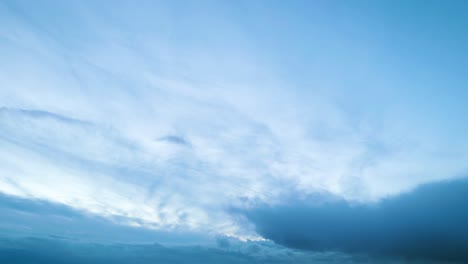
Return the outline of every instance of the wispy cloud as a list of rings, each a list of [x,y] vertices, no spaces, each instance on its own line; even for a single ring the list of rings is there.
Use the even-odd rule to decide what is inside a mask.
[[[232,208],[248,209],[265,204],[273,206],[319,193],[329,192],[348,201],[373,202],[408,190],[424,183],[457,177],[467,171],[468,149],[464,106],[466,95],[450,73],[429,67],[426,74],[409,74],[407,69],[421,69],[412,59],[404,60],[390,42],[368,37],[382,34],[378,24],[363,28],[361,14],[350,9],[344,17],[334,4],[297,3],[287,7],[219,2],[188,3],[143,1],[137,4],[111,1],[44,1],[7,1],[0,1],[0,193],[57,203],[110,219],[131,219],[145,228],[161,230],[185,230],[225,235],[245,239],[261,239],[262,235],[230,213]],[[439,100],[426,98],[426,94],[440,94],[442,89],[454,97],[439,95]],[[451,84],[440,84],[439,77],[454,80]],[[414,37],[415,45],[431,43]],[[400,40],[404,43],[408,38],[405,34]],[[431,82],[419,76],[430,76]],[[380,8],[379,12],[395,9]]]

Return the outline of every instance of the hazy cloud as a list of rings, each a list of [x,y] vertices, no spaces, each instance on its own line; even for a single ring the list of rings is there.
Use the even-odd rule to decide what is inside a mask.
[[[135,264],[166,263],[201,263],[252,264],[276,263],[281,264],[285,263],[314,264],[403,264],[407,263],[416,264],[427,264],[436,262],[408,262],[403,260],[370,258],[365,256],[353,257],[337,253],[308,253],[295,251],[276,246],[266,245],[259,243],[255,243],[256,250],[245,251],[239,247],[232,249],[223,249],[200,246],[164,246],[157,244],[113,244],[79,243],[58,239],[48,239],[26,238],[24,239],[0,239],[0,261],[6,263],[12,262],[17,264],[36,263],[51,263],[64,264],[87,263],[91,264],[106,263]]]

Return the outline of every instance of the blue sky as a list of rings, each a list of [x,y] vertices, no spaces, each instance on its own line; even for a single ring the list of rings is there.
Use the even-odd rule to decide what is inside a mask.
[[[0,191],[4,208],[12,214],[0,224],[4,237],[57,236],[87,242],[156,243],[217,246],[219,238],[230,239],[231,243],[273,243],[277,251],[305,249],[283,239],[292,234],[305,233],[304,241],[308,241],[315,228],[302,226],[308,218],[329,208],[345,208],[331,215],[341,227],[353,221],[351,215],[358,214],[365,218],[378,215],[359,209],[354,213],[346,206],[390,208],[398,207],[397,214],[405,219],[405,210],[420,212],[408,217],[422,221],[427,212],[418,210],[424,203],[416,202],[416,208],[402,206],[401,199],[421,199],[432,207],[432,195],[440,198],[446,218],[425,224],[428,238],[439,239],[431,230],[439,231],[455,237],[450,244],[466,247],[466,240],[443,228],[455,218],[465,220],[467,213],[450,203],[459,201],[448,194],[446,182],[455,182],[463,186],[468,166],[467,78],[465,72],[468,66],[467,4],[463,1],[186,1],[20,1],[0,0]],[[354,253],[331,233],[331,241],[317,246],[319,251]],[[402,222],[386,218],[374,226],[408,231],[415,221]],[[281,225],[295,225],[289,216],[296,215],[302,220],[289,232],[270,220],[271,215],[280,214]],[[73,230],[43,227],[66,218]],[[418,257],[443,258],[445,253],[431,255],[420,248],[411,252]],[[370,248],[369,254],[405,255],[401,248],[394,254]],[[439,189],[426,195],[427,184]],[[41,220],[32,216],[56,212]],[[17,210],[32,213],[27,218]],[[388,246],[399,242],[389,238]],[[318,249],[307,244],[306,250]],[[464,199],[463,191],[455,193]]]

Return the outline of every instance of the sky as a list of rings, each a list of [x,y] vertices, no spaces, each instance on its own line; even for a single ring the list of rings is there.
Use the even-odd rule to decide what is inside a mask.
[[[158,261],[176,263],[420,263],[468,262],[467,198],[468,142],[468,79],[465,71],[468,67],[468,4],[464,1],[362,1],[275,1],[210,1],[40,0],[0,0],[0,209],[0,260],[26,264],[34,258],[47,263],[153,263]]]

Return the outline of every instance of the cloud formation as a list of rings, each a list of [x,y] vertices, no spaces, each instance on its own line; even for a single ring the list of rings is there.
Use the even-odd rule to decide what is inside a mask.
[[[240,252],[222,250],[217,248],[197,247],[166,247],[156,244],[144,244],[140,245],[118,244],[109,245],[95,244],[71,243],[63,240],[45,239],[32,239],[10,240],[1,239],[0,242],[0,261],[7,263],[13,262],[19,264],[32,263],[55,263],[59,264],[80,263],[113,263],[126,264],[137,263],[141,264],[160,263],[224,263],[228,264],[253,263],[290,263],[291,260],[297,263],[334,263],[344,263],[342,262],[330,262],[327,260],[321,260],[321,256],[302,256],[298,253],[296,257],[294,254],[274,257],[268,256],[264,256],[260,257]],[[343,260],[348,260],[347,263],[354,263],[345,258],[338,256],[333,257],[336,261]]]
[[[430,5],[417,6],[421,16],[407,16],[417,20],[400,27],[400,16],[384,2],[373,8],[356,3],[360,8],[339,7],[336,3],[299,2],[286,6],[271,4],[186,1],[140,1],[137,5],[121,1],[42,1],[0,0],[0,192],[7,195],[56,203],[126,225],[161,231],[176,232],[180,230],[249,239],[263,239],[249,223],[231,214],[231,208],[250,209],[262,204],[277,206],[290,199],[291,203],[319,192],[329,192],[347,201],[370,203],[408,190],[420,184],[457,177],[468,170],[468,124],[465,119],[467,95],[464,74],[457,74],[468,59],[464,52],[453,53],[432,39],[447,40],[447,46],[465,44],[464,29],[452,20],[435,32],[434,17],[463,18],[458,8],[431,9]],[[438,54],[448,60],[441,63],[428,54]],[[386,32],[393,37],[375,38]],[[415,11],[404,4],[401,9]],[[454,69],[439,65],[457,65]]]
[[[332,252],[328,253],[304,253],[265,243],[258,242],[240,245],[233,248],[222,248],[198,246],[164,246],[156,243],[150,244],[113,244],[79,243],[58,239],[51,239],[24,238],[22,239],[0,239],[0,261],[7,263],[13,262],[18,264],[37,263],[75,264],[82,263],[96,264],[105,262],[110,263],[129,264],[136,263],[141,264],[162,263],[205,263],[248,264],[274,263],[283,264],[288,263],[311,264],[369,264],[373,263],[380,264],[442,264],[435,262],[420,262],[416,261],[410,262],[395,260],[372,258],[363,256],[359,257],[354,257]]]
[[[197,263],[201,261],[205,263],[289,263],[293,261],[297,263],[351,263],[373,263],[380,262],[386,264],[386,260],[357,259],[353,257],[338,253],[309,253],[297,251],[280,246],[268,241],[243,241],[230,237],[219,236],[215,239],[211,236],[204,234],[185,231],[179,232],[150,230],[135,226],[131,227],[122,223],[122,219],[108,219],[77,210],[70,207],[41,200],[24,199],[11,196],[0,195],[0,208],[2,215],[0,222],[0,263],[7,263],[100,263],[104,262],[121,263],[156,263],[160,262],[181,263]]]
[[[351,253],[370,253],[368,254],[406,257],[410,259],[418,259],[468,262],[468,229],[466,224],[468,220],[468,208],[465,203],[468,198],[468,179],[434,183],[422,186],[408,193],[386,199],[374,204],[353,204],[336,197],[324,197],[317,199],[307,200],[297,204],[288,204],[283,206],[258,208],[245,214],[255,224],[257,232],[264,237],[286,246],[299,249],[319,251],[341,251]]]
[[[154,230],[141,227],[140,219],[119,216],[109,217],[104,217],[81,210],[77,210],[71,207],[43,200],[19,198],[14,196],[0,195],[0,208],[2,212],[2,217],[0,220],[0,237],[16,240],[27,237],[41,239],[55,239],[72,242],[83,243],[101,243],[108,244],[123,243],[132,244],[151,243],[158,242],[165,245],[190,245],[199,244],[204,245],[212,243],[212,238],[205,234],[188,230]]]

